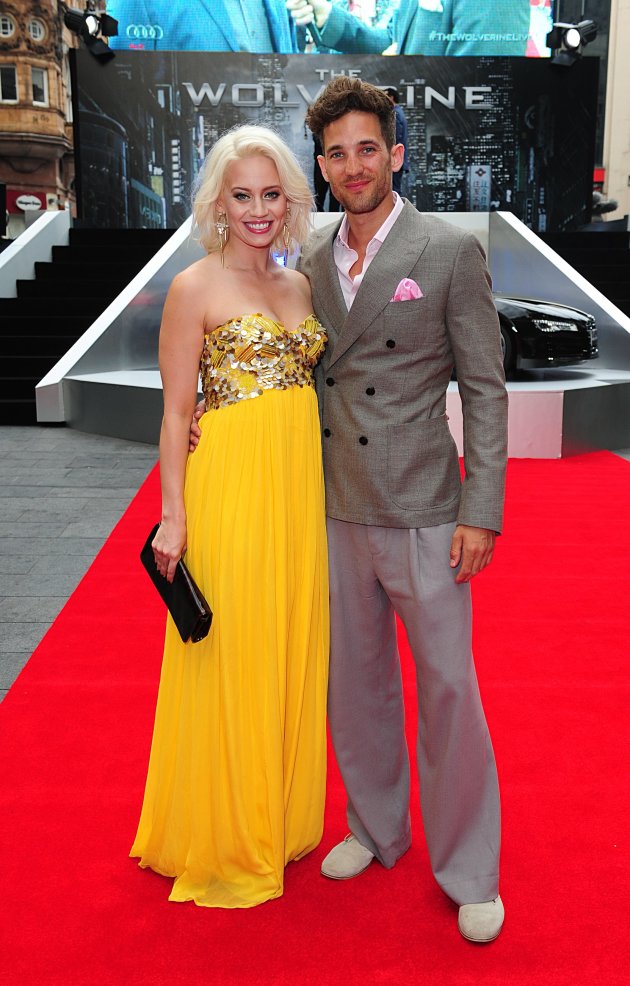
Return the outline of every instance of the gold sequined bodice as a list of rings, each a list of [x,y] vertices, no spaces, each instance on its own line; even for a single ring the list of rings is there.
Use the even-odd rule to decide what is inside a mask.
[[[327,340],[326,332],[314,315],[309,315],[295,330],[289,331],[280,323],[259,313],[240,315],[217,327],[205,335],[200,367],[203,394],[207,410],[215,409],[247,399],[261,396],[265,390],[274,389],[282,390],[295,386],[313,386],[313,368],[321,356]]]

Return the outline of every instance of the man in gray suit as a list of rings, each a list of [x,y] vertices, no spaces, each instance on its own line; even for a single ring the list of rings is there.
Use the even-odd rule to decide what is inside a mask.
[[[306,122],[323,143],[322,170],[345,213],[343,220],[312,235],[300,265],[311,281],[315,311],[330,335],[319,376],[331,579],[331,644],[329,718],[334,747],[347,792],[350,835],[330,852],[322,864],[323,875],[341,880],[358,875],[376,858],[389,869],[410,845],[409,771],[395,616],[404,623],[416,666],[419,702],[418,758],[424,828],[434,876],[447,895],[459,905],[459,929],[473,941],[491,941],[501,930],[504,909],[498,893],[500,814],[496,768],[472,659],[470,580],[490,562],[502,518],[507,430],[507,406],[498,321],[482,247],[474,237],[439,219],[421,215],[392,191],[392,172],[402,166],[404,148],[395,142],[394,108],[384,92],[356,78],[335,78],[309,109]],[[457,450],[446,421],[446,390],[455,366],[463,406],[465,480],[461,483]]]

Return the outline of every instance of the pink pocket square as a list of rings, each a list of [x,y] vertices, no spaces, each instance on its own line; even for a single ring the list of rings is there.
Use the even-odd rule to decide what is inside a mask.
[[[412,279],[408,278],[404,278],[399,283],[390,302],[406,301],[421,298],[423,297],[423,292],[417,283]]]

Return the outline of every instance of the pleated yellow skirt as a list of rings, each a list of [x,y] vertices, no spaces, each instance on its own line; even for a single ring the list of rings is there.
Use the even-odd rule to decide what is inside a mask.
[[[215,612],[210,634],[203,642],[183,644],[171,619],[167,619],[164,654],[146,788],[139,826],[131,855],[140,857],[140,865],[175,878],[169,899],[225,908],[249,907],[283,894],[284,865],[316,848],[322,834],[326,764],[325,724],[329,627],[323,478],[316,396],[312,388],[295,386],[207,412],[201,420],[202,435],[198,448],[188,459],[185,488],[188,546],[186,562]]]

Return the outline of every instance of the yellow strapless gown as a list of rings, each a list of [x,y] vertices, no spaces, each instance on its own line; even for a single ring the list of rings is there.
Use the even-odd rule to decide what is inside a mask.
[[[312,372],[327,340],[323,328],[311,315],[294,332],[257,313],[236,318],[207,334],[200,366],[207,411],[201,419],[202,438],[187,464],[185,488],[188,547],[185,560],[215,613],[210,633],[203,642],[183,644],[171,619],[167,619],[165,647],[145,794],[139,826],[131,855],[140,857],[140,865],[175,878],[169,899],[225,908],[248,907],[282,895],[285,863],[298,859],[317,846],[322,834],[326,764],[325,726],[329,630],[327,564],[320,430]]]

